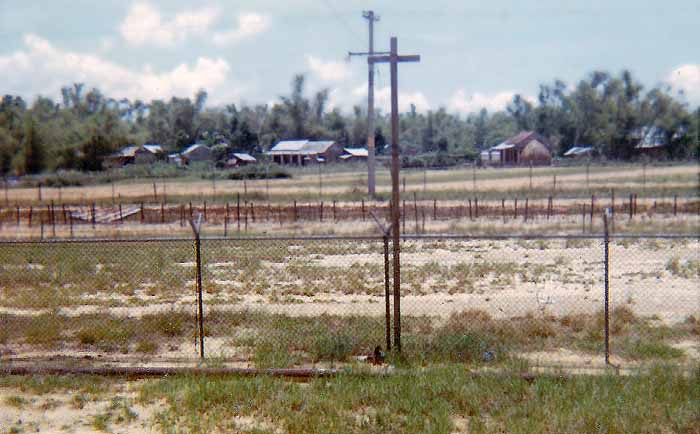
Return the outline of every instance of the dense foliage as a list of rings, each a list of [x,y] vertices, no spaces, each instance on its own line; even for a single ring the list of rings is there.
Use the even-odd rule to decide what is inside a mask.
[[[83,84],[79,83],[61,89],[62,100],[58,102],[39,96],[30,106],[19,96],[5,95],[0,104],[0,173],[21,175],[61,169],[91,171],[100,170],[104,157],[128,144],[159,143],[168,151],[176,152],[197,141],[214,146],[215,155],[224,158],[228,149],[258,153],[281,139],[333,139],[345,146],[364,146],[366,142],[367,114],[361,106],[355,106],[349,115],[339,109],[327,110],[329,90],[318,91],[310,97],[304,96],[305,78],[300,75],[294,77],[290,93],[273,105],[238,106],[231,104],[216,108],[205,108],[207,93],[202,89],[192,99],[174,97],[167,101],[118,100],[104,96],[96,87],[85,93]],[[533,103],[520,95],[515,96],[505,111],[489,113],[485,110],[463,117],[449,113],[443,108],[423,114],[413,107],[400,118],[401,139],[408,165],[420,165],[422,161],[448,162],[458,158],[473,158],[483,149],[498,143],[521,130],[534,130],[551,139],[559,155],[572,146],[593,146],[596,155],[604,158],[633,159],[642,127],[657,126],[667,144],[664,153],[667,158],[698,157],[698,136],[700,129],[700,109],[694,111],[671,95],[670,89],[656,88],[644,92],[641,84],[626,70],[618,76],[596,70],[571,88],[559,80],[540,86],[537,102]],[[388,114],[379,113],[375,133],[378,152],[383,153],[390,134]],[[417,154],[427,154],[421,160],[410,156]],[[229,147],[215,146],[225,142]]]

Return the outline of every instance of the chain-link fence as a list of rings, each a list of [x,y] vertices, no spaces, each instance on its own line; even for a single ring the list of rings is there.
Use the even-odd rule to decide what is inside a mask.
[[[700,244],[698,238],[674,236],[614,236],[610,241],[600,236],[405,236],[401,243],[401,272],[400,317],[393,292],[390,241],[377,237],[242,238],[187,240],[108,240],[0,243],[0,353],[2,363],[42,360],[80,360],[142,366],[198,362],[202,354],[206,361],[245,367],[326,367],[373,357],[376,346],[385,352],[401,330],[402,356],[412,362],[527,363],[540,366],[605,367],[606,360],[614,366],[632,367],[661,361],[685,364],[700,361]]]

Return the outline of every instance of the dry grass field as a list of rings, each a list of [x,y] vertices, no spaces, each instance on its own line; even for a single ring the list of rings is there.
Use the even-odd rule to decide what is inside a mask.
[[[555,195],[559,197],[586,197],[593,193],[608,193],[613,188],[622,195],[633,192],[642,197],[668,197],[676,193],[682,196],[697,195],[700,168],[696,163],[661,167],[636,165],[592,166],[587,170],[584,166],[532,168],[532,183],[530,183],[530,168],[499,168],[483,169],[459,168],[447,170],[405,170],[400,177],[406,186],[404,192],[411,198],[414,192],[424,198],[448,199],[473,197],[492,198],[523,196],[528,195],[534,199]],[[289,179],[236,181],[220,180],[137,179],[107,184],[57,188],[42,187],[42,200],[71,203],[111,202],[114,197],[124,202],[155,201],[183,202],[208,200],[213,202],[232,201],[237,193],[251,200],[270,200],[277,202],[320,200],[359,200],[366,192],[366,173],[359,170],[332,172],[332,168],[321,174],[312,169],[292,170],[293,177]],[[11,188],[7,193],[8,203],[38,203],[38,188]],[[386,198],[390,191],[390,178],[388,170],[380,169],[377,175],[377,192]],[[556,175],[556,190],[553,182]]]

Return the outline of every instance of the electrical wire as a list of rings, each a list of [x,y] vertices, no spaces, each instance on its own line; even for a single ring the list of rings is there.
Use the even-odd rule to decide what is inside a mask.
[[[339,21],[346,29],[350,34],[361,42],[365,43],[364,39],[354,30],[352,28],[347,21],[341,16],[337,10],[333,5],[330,0],[323,0],[326,5],[335,19]]]

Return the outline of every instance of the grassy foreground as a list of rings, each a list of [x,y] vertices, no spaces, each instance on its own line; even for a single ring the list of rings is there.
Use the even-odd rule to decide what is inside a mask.
[[[237,429],[235,415],[252,416],[258,424],[249,424],[249,432],[266,432],[277,431],[295,433],[326,432],[394,432],[398,433],[503,432],[560,433],[604,432],[613,433],[654,432],[700,433],[700,373],[689,378],[662,368],[638,376],[624,377],[607,376],[593,377],[577,377],[570,379],[542,378],[530,383],[517,377],[483,376],[472,377],[462,366],[448,366],[383,378],[348,375],[302,384],[272,378],[234,379],[176,378],[150,383],[143,388],[141,398],[145,400],[165,399],[168,407],[156,416],[155,423],[164,432],[230,432]]]
[[[364,373],[362,368],[333,378],[312,380],[304,383],[269,377],[256,378],[183,376],[131,383],[129,400],[118,396],[125,384],[102,378],[76,377],[48,377],[44,378],[0,377],[0,392],[18,393],[17,398],[0,403],[0,408],[28,406],[32,396],[64,394],[67,398],[65,404],[53,397],[54,405],[90,409],[86,403],[76,407],[76,396],[81,398],[80,403],[104,401],[109,404],[102,413],[86,414],[83,423],[99,431],[114,432],[122,430],[145,414],[152,415],[146,420],[139,420],[140,426],[166,433],[250,432],[321,433],[445,433],[458,432],[481,433],[503,432],[534,433],[700,433],[700,370],[696,369],[690,374],[662,366],[630,376],[605,375],[564,378],[544,376],[529,382],[517,376],[484,373],[474,376],[464,366],[454,364],[419,370],[398,371],[395,375],[377,376]],[[119,411],[113,409],[115,400],[119,401]],[[130,417],[118,417],[122,412]]]

